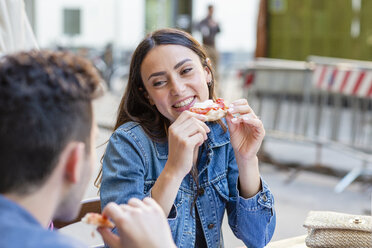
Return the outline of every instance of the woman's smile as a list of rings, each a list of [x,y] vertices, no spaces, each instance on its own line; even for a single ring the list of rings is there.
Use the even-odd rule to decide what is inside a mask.
[[[192,97],[188,97],[182,100],[178,101],[173,105],[172,106],[176,111],[181,112],[187,110],[194,105],[195,101],[196,101],[196,97],[194,96],[190,96]]]

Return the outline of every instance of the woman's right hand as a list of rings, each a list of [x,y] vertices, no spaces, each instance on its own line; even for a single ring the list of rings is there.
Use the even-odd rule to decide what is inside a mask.
[[[168,141],[169,149],[168,160],[166,165],[166,169],[173,174],[173,175],[182,179],[189,173],[192,167],[193,163],[195,159],[194,157],[197,153],[195,152],[204,142],[207,138],[207,135],[210,131],[209,127],[205,124],[206,118],[205,116],[188,111],[184,111],[168,129]]]

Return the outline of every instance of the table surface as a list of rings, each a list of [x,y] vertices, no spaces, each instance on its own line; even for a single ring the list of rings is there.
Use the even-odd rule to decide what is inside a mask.
[[[286,239],[280,240],[274,242],[270,242],[266,247],[267,248],[307,248],[306,244],[305,243],[305,239],[307,235],[300,235],[302,236],[298,236]]]
[[[300,235],[302,236],[298,236],[286,239],[271,242],[264,248],[308,248],[305,243],[305,239],[307,235]],[[247,248],[245,247],[237,247],[240,248]]]

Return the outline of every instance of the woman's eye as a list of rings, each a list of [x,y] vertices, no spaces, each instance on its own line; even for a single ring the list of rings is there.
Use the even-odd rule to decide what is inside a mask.
[[[156,81],[158,82],[154,82],[153,85],[153,86],[158,87],[164,84],[165,84],[166,81]]]
[[[191,71],[193,69],[191,68],[187,68],[183,70],[182,69],[181,74],[185,74]]]

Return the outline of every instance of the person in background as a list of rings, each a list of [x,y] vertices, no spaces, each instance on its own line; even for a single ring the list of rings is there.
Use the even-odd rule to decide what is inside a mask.
[[[4,56],[0,58],[0,194],[0,247],[25,248],[48,248],[85,247],[85,245],[46,228],[52,219],[68,221],[74,219],[79,211],[79,205],[92,174],[95,160],[95,141],[97,130],[92,109],[92,100],[101,95],[101,79],[91,63],[84,59],[66,52],[36,51],[28,51]],[[114,248],[123,247],[174,247],[169,227],[163,212],[154,200],[147,198],[142,201],[135,199],[130,200],[127,205],[108,204],[103,211],[104,215],[112,219],[119,231],[119,236],[114,235],[106,227],[98,230],[107,244]]]
[[[113,48],[113,44],[110,42],[105,46],[102,58],[105,63],[106,67],[104,71],[103,72],[103,77],[107,85],[109,90],[113,89],[112,88],[112,83],[111,81],[114,70],[113,71],[114,67]]]
[[[110,138],[103,158],[100,191],[102,208],[112,201],[119,204],[127,203],[129,199],[151,197],[159,203],[168,219],[174,240],[178,247],[224,247],[221,226],[226,209],[230,226],[235,235],[250,248],[263,247],[269,242],[273,234],[276,222],[273,195],[260,175],[257,154],[265,134],[262,122],[257,117],[245,99],[238,99],[231,103],[228,115],[223,119],[216,122],[206,122],[206,116],[188,111],[194,104],[216,98],[214,90],[215,83],[212,67],[203,48],[190,34],[176,29],[161,29],[149,34],[137,47],[132,57],[128,85],[120,103],[114,132]]]
[[[218,70],[219,56],[218,52],[216,48],[216,35],[221,31],[218,22],[213,18],[214,10],[214,6],[212,5],[208,5],[208,12],[207,17],[205,17],[202,21],[198,23],[197,28],[201,33],[202,35],[202,40],[203,46],[207,53],[209,58],[211,59],[212,65],[215,71],[216,76],[218,77]]]

